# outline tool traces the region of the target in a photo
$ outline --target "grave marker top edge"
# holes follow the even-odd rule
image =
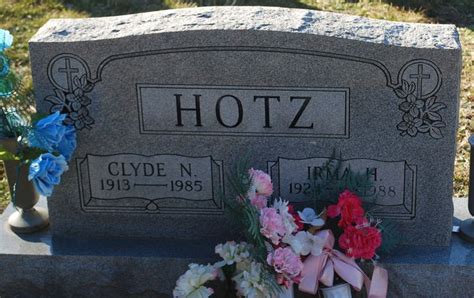
[[[139,35],[148,35],[161,33],[186,31],[233,30],[274,31],[293,33],[303,33],[380,44],[404,47],[436,49],[450,49],[459,50],[461,45],[456,27],[452,25],[427,24],[396,22],[374,19],[344,14],[311,10],[252,6],[253,7],[225,6],[223,7],[207,7],[184,9],[177,9],[118,16],[81,19],[51,19],[31,38],[30,42],[67,42],[88,41],[120,38]]]

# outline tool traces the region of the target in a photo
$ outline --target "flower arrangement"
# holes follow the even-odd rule
[[[225,201],[232,216],[239,221],[246,235],[247,242],[230,241],[216,246],[215,251],[222,260],[214,264],[203,265],[191,264],[188,271],[178,279],[173,297],[209,297],[214,291],[208,285],[211,280],[226,281],[227,291],[234,291],[238,297],[290,297],[288,290],[292,290],[293,285],[298,285],[299,290],[311,294],[317,294],[321,284],[326,287],[331,287],[336,280],[350,284],[356,291],[360,291],[365,287],[369,297],[385,297],[387,289],[387,271],[375,265],[376,253],[382,243],[381,221],[371,218],[364,210],[361,199],[349,190],[341,192],[336,204],[329,205],[319,213],[309,207],[297,212],[290,203],[279,198],[272,200],[273,186],[270,176],[263,171],[251,169],[247,173],[239,174],[230,181],[237,193]],[[374,265],[374,273],[372,282],[357,263],[358,260],[372,261]]]
[[[0,115],[0,133],[3,138],[13,138],[16,146],[0,146],[0,159],[4,161],[15,161],[19,163],[18,168],[25,165],[29,167],[28,180],[32,182],[37,192],[45,196],[51,196],[54,186],[59,184],[61,176],[68,168],[68,163],[76,147],[76,131],[74,127],[64,123],[66,115],[56,112],[48,116],[23,112],[18,109],[18,104],[31,104],[30,99],[22,87],[21,82],[10,69],[9,60],[4,51],[12,45],[13,37],[8,31],[0,29],[0,100],[1,104]],[[14,203],[15,194],[12,194]]]

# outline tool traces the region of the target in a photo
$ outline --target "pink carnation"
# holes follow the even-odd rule
[[[260,220],[261,227],[260,231],[265,237],[271,240],[273,244],[278,245],[281,238],[285,233],[285,228],[282,215],[278,214],[276,209],[272,208],[263,208],[261,211],[259,220]]]
[[[280,282],[280,284],[287,284],[287,280],[295,283],[299,283],[301,273],[303,269],[303,264],[299,256],[293,252],[293,250],[289,247],[275,249],[274,253],[269,253],[267,257],[267,263],[274,268],[275,272],[279,273],[279,278],[277,278]]]
[[[267,196],[271,196],[273,192],[273,186],[271,181],[271,177],[266,173],[260,170],[254,170],[252,167],[249,171],[249,173],[251,180],[251,191],[254,192],[258,195]],[[252,195],[251,193],[251,197],[253,197]]]
[[[255,195],[255,196],[250,198],[250,200],[251,204],[257,208],[259,210],[263,209],[263,208],[267,207],[267,197],[259,195]]]

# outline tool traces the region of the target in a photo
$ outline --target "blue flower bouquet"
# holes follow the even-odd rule
[[[0,146],[0,159],[4,161],[16,161],[18,165],[17,176],[20,172],[19,167],[29,167],[27,178],[33,185],[37,193],[44,196],[51,196],[54,187],[60,183],[62,174],[68,169],[68,163],[76,147],[76,131],[74,126],[64,124],[66,115],[58,112],[48,115],[33,114],[20,109],[19,104],[32,104],[30,95],[25,95],[21,82],[10,69],[9,60],[4,51],[13,45],[13,37],[8,31],[0,29],[0,100],[1,104],[0,113],[0,138],[13,140],[14,146]],[[15,205],[16,190],[12,192],[12,200]],[[10,177],[18,182],[18,177]]]

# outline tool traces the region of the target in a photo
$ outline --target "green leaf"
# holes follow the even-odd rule
[[[18,79],[18,78],[14,73],[10,71],[10,73],[4,77],[3,76],[0,80],[0,100],[5,100],[5,98],[7,98],[15,91],[15,87],[17,83]]]
[[[41,113],[36,113],[31,116],[31,122],[34,124],[40,120],[48,116],[47,114]]]
[[[0,146],[0,160],[6,161],[7,160],[19,160],[19,157],[17,156],[13,153],[9,151],[5,148],[2,146]]]
[[[29,162],[39,157],[41,154],[46,153],[47,153],[47,151],[43,149],[35,147],[24,147],[20,154],[20,159],[24,161]]]
[[[4,110],[0,110],[0,138],[10,138],[14,136],[12,131],[9,125],[7,117],[3,111]]]
[[[11,82],[13,82],[14,86],[13,91],[8,96],[3,98],[0,100],[1,106],[1,110],[6,114],[12,114],[10,115],[14,120],[18,120],[16,124],[12,122],[10,126],[11,126],[11,132],[13,132],[13,135],[18,135],[21,133],[18,131],[23,131],[25,126],[30,126],[30,116],[32,112],[34,105],[34,99],[31,91],[23,82],[21,78],[17,77],[12,74]],[[2,129],[0,126],[0,130]]]
[[[265,282],[265,284],[271,295],[271,297],[275,297],[279,295],[282,291],[282,286],[279,285],[275,277],[276,275],[272,268],[268,266],[264,266],[261,275],[262,273],[262,278]]]
[[[322,167],[322,172],[329,174],[324,178],[328,179],[314,179],[313,184],[313,191],[312,196],[313,204],[316,209],[321,210],[329,204],[333,204],[337,202],[340,193],[346,189],[357,194],[363,199],[364,203],[368,208],[375,204],[375,197],[369,197],[365,196],[366,190],[370,189],[373,185],[373,181],[368,180],[365,172],[356,172],[351,169],[350,165],[344,168],[342,166],[342,161],[343,159],[341,153],[337,154],[335,150],[334,150],[330,158]]]
[[[378,253],[385,254],[389,254],[394,251],[399,245],[402,239],[401,235],[398,231],[398,227],[396,223],[390,220],[384,219],[382,223],[378,226],[382,233],[382,246],[378,249]]]

